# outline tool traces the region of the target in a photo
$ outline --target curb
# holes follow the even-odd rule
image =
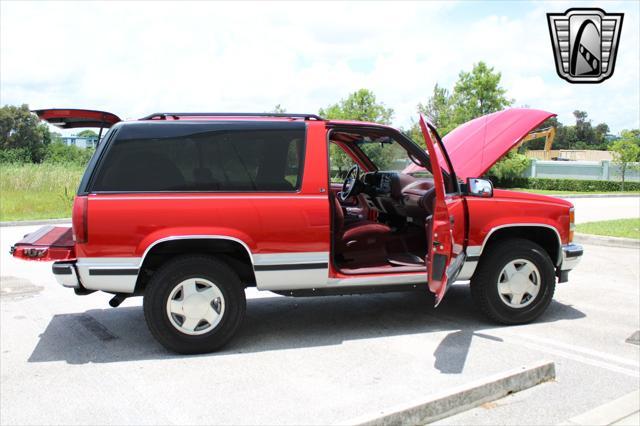
[[[25,226],[36,225],[59,224],[71,224],[71,218],[62,218],[60,219],[53,219],[37,220],[15,221],[10,221],[0,222],[0,227],[15,226]]]
[[[555,363],[547,361],[542,361],[501,373],[454,388],[447,391],[432,395],[429,399],[423,400],[381,411],[374,415],[363,416],[343,423],[345,425],[378,426],[420,425],[432,422],[470,409],[482,404],[531,387],[541,383],[555,379]]]
[[[604,236],[593,235],[591,234],[575,233],[573,240],[575,242],[586,244],[590,244],[613,247],[632,248],[640,248],[640,240],[635,239],[627,238]]]
[[[640,391],[633,391],[624,396],[579,415],[572,418],[567,421],[560,424],[561,426],[584,425],[611,425],[623,420],[631,419],[634,415],[637,417],[640,410]],[[634,420],[630,422],[621,422],[621,424],[634,424]]]
[[[575,198],[635,198],[640,197],[640,193],[628,194],[608,194],[570,194],[564,195],[560,194],[556,195],[550,195],[559,198],[568,198],[566,199]]]

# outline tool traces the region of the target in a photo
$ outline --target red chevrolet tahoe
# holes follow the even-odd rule
[[[53,272],[59,283],[81,296],[98,290],[114,294],[111,305],[118,306],[125,297],[143,295],[144,315],[151,333],[165,348],[186,354],[214,351],[228,341],[240,326],[245,312],[245,288],[251,286],[290,296],[338,295],[426,287],[435,294],[436,306],[454,281],[470,281],[471,294],[480,311],[496,322],[516,325],[534,320],[546,310],[553,296],[556,280],[563,283],[582,256],[582,247],[572,243],[574,216],[572,203],[552,197],[493,189],[491,182],[481,178],[493,164],[528,133],[554,114],[534,109],[510,109],[484,116],[462,125],[441,140],[435,128],[421,116],[420,123],[426,143],[426,152],[396,129],[373,123],[326,120],[314,115],[282,114],[161,113],[124,123],[115,115],[97,111],[52,109],[35,111],[42,119],[64,128],[97,126],[111,128],[101,141],[82,178],[73,207],[72,227],[42,227],[11,247],[14,257],[30,260],[53,261]]]

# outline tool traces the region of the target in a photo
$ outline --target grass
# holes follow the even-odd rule
[[[609,192],[603,191],[599,192],[575,191],[553,190],[540,190],[520,188],[510,188],[510,190],[540,194],[549,195],[577,195],[600,194],[634,194],[640,196],[640,192],[634,191],[613,191]]]
[[[629,219],[623,219],[591,222],[576,225],[576,232],[588,234],[639,239],[640,239],[640,218],[633,218]]]
[[[0,221],[64,218],[71,216],[71,210],[74,196],[85,167],[77,165],[41,164],[0,164]]]

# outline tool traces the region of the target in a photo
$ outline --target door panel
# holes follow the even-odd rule
[[[461,224],[464,230],[464,215],[456,214],[452,215],[449,208],[442,170],[440,165],[443,146],[436,149],[435,140],[432,136],[431,129],[423,115],[420,115],[420,124],[425,140],[430,160],[434,181],[435,195],[433,213],[427,220],[427,230],[428,252],[426,258],[429,288],[436,296],[436,306],[441,302],[447,290],[456,277],[464,262],[464,252],[463,248],[464,238],[457,233],[454,238],[454,225],[458,230]]]

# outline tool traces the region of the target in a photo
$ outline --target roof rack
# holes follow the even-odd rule
[[[154,113],[140,119],[141,120],[166,119],[167,117],[171,117],[175,119],[190,117],[267,117],[290,118],[302,118],[306,120],[317,120],[321,121],[325,119],[315,114],[304,114],[282,113],[222,113],[218,112],[214,113],[204,113],[200,112],[196,113],[172,112],[166,112],[164,113]]]

